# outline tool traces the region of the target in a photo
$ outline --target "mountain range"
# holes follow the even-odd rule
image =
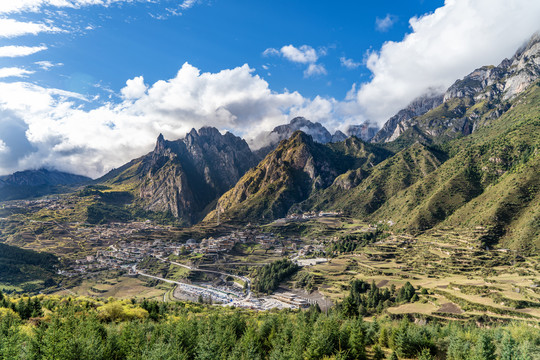
[[[255,140],[257,144],[251,143],[252,151],[246,141],[230,133],[221,134],[217,129],[208,127],[189,132],[183,139],[168,142],[160,134],[153,151],[110,172],[94,182],[111,188],[132,192],[135,200],[131,206],[139,206],[149,211],[169,212],[185,225],[215,221],[246,222],[268,222],[295,212],[333,210],[369,221],[391,223],[394,230],[415,234],[439,228],[477,229],[479,245],[490,247],[496,244],[528,252],[540,251],[540,60],[540,35],[535,35],[510,59],[506,59],[496,66],[484,66],[459,79],[443,93],[430,93],[417,99],[390,119],[378,132],[369,124],[349,127],[346,134],[340,131],[331,134],[323,125],[298,117]]]
[[[63,172],[55,170],[41,169],[36,170],[27,170],[14,173],[10,175],[0,177],[0,201],[36,197],[49,194],[68,191],[72,189],[72,186],[80,184],[88,183],[92,180],[87,177]]]

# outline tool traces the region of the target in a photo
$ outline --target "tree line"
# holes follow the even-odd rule
[[[423,326],[415,324],[406,316],[401,320],[394,320],[387,316],[372,317],[368,322],[361,316],[347,314],[341,307],[335,307],[325,313],[315,306],[305,311],[290,310],[259,312],[241,309],[214,307],[193,303],[165,303],[147,300],[140,302],[133,300],[122,301],[111,299],[100,301],[92,299],[53,296],[23,297],[2,296],[0,311],[0,359],[97,359],[178,359],[211,360],[217,359],[264,360],[291,359],[295,360],[414,359],[532,360],[538,358],[540,345],[540,328],[525,323],[493,324],[489,327],[479,327],[473,322],[459,323],[429,322]],[[27,318],[28,309],[38,309],[38,303],[41,312]],[[369,294],[372,288],[369,284],[363,294]]]

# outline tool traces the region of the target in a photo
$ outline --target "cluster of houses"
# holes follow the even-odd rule
[[[245,230],[243,231],[235,231],[230,234],[216,238],[211,237],[203,239],[198,244],[195,240],[191,239],[186,242],[186,248],[194,252],[206,254],[216,254],[220,252],[226,252],[232,250],[237,243],[255,243],[260,244],[263,249],[269,249],[274,246],[280,246],[278,239],[272,233],[266,234],[262,234],[252,230]]]
[[[144,259],[145,257],[152,256],[160,257],[167,256],[172,253],[176,253],[179,249],[184,247],[183,243],[164,241],[159,239],[152,241],[139,241],[133,242],[121,241],[114,245],[111,245],[108,250],[98,250],[95,255],[89,255],[82,259],[76,260],[73,271],[77,273],[85,273],[91,271],[96,271],[110,269],[123,269],[130,270],[136,264]]]
[[[295,213],[287,215],[287,217],[276,220],[275,223],[279,223],[298,222],[325,217],[335,217],[344,215],[342,212],[327,212],[322,211],[318,212]]]

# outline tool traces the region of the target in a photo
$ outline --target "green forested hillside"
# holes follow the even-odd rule
[[[312,209],[321,210],[341,210],[354,217],[365,217],[373,213],[390,198],[398,192],[413,184],[438,168],[445,159],[446,155],[442,152],[428,147],[419,143],[416,143],[410,147],[403,150],[372,168],[368,170],[360,169],[352,170],[336,178],[332,186],[315,194],[298,207],[304,210]]]
[[[41,253],[12,246],[0,243],[0,289],[3,285],[21,286],[28,291],[33,291],[34,288],[43,287],[41,285],[50,286],[55,282],[51,280],[55,277],[56,267],[59,263],[58,259],[54,255],[46,253]],[[40,286],[36,285],[36,281],[41,284]]]
[[[486,226],[490,232],[482,240],[488,244],[493,244],[501,240],[505,245],[539,251],[537,234],[540,228],[538,206],[539,179],[538,171],[540,136],[540,86],[534,85],[514,100],[512,108],[505,114],[488,126],[481,128],[470,136],[455,141],[447,145],[448,152],[452,157],[439,168],[420,181],[391,198],[374,214],[372,218],[390,219],[396,223],[399,229],[415,232],[423,231],[447,220],[446,225]]]

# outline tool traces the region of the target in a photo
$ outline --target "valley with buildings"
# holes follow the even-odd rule
[[[196,0],[44,0],[0,1],[0,73],[0,360],[111,360],[540,360],[540,38],[538,1],[464,0],[394,2],[311,2],[307,1],[235,2]]]

